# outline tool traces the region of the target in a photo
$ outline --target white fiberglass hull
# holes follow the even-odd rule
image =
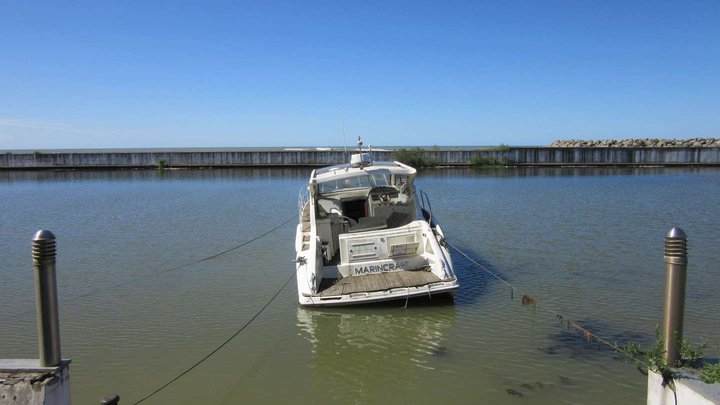
[[[296,241],[298,256],[303,259],[296,261],[296,266],[299,304],[303,306],[336,306],[372,303],[395,300],[408,300],[412,298],[427,297],[438,295],[453,295],[459,286],[453,270],[449,252],[442,242],[443,235],[439,225],[432,229],[426,221],[418,220],[407,226],[406,229],[416,229],[418,233],[426,237],[422,244],[426,252],[423,257],[407,257],[392,261],[385,260],[384,265],[372,265],[379,262],[362,262],[354,263],[355,274],[346,276],[343,280],[350,278],[374,277],[379,273],[393,273],[387,269],[400,269],[402,263],[414,263],[418,260],[422,261],[425,273],[437,274],[432,282],[418,285],[392,286],[386,289],[370,288],[366,291],[355,291],[344,294],[328,294],[329,290],[320,291],[315,286],[319,285],[316,274],[326,274],[331,270],[337,272],[337,266],[323,266],[321,253],[316,244],[309,244],[306,236],[304,241],[302,224],[298,225]],[[376,238],[384,241],[388,236],[381,231],[362,233],[354,236],[358,239],[365,240]],[[370,271],[370,275],[360,274],[359,269]],[[417,267],[420,265],[414,264],[409,267]],[[403,232],[402,228],[395,231]],[[392,264],[397,263],[397,267]]]
[[[307,306],[336,306],[366,304],[396,300],[406,300],[414,298],[424,298],[442,294],[443,295],[454,295],[458,285],[456,281],[444,282],[426,286],[410,287],[388,291],[379,291],[331,296],[316,297],[310,296],[299,296],[300,305]]]
[[[413,184],[417,170],[399,162],[373,162],[367,153],[352,155],[350,164],[335,165],[315,170],[311,173],[307,189],[302,191],[298,198],[299,218],[295,243],[296,251],[296,271],[299,303],[304,306],[331,306],[369,303],[392,300],[405,300],[416,297],[451,294],[459,287],[441,228],[433,222],[431,207],[426,195],[416,192]],[[416,219],[420,211],[423,219]]]

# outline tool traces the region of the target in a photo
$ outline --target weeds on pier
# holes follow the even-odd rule
[[[704,341],[700,343],[697,348],[691,344],[688,340],[682,339],[678,339],[676,335],[676,343],[680,354],[681,360],[683,366],[688,366],[692,368],[698,368],[702,361],[703,351],[707,345]]]
[[[502,143],[497,146],[494,146],[482,147],[477,150],[481,151],[506,151],[510,149],[510,147],[506,144],[502,144]]]
[[[670,367],[664,362],[664,340],[659,331],[659,326],[656,330],[656,340],[654,344],[648,348],[644,348],[635,343],[629,343],[624,346],[620,346],[621,350],[635,360],[638,370],[644,373],[643,366],[661,375],[666,380],[671,378],[671,372]]]
[[[516,163],[510,159],[502,158],[490,158],[482,156],[476,156],[471,159],[469,163],[475,167],[483,167],[504,166],[508,166],[513,165]]]
[[[660,333],[658,328],[656,328],[656,341],[650,348],[643,348],[633,342],[620,347],[622,351],[634,359],[637,363],[638,369],[642,371],[643,366],[647,367],[651,370],[661,375],[663,379],[668,380],[672,378],[672,367],[684,367],[696,369],[700,369],[702,380],[708,384],[712,384],[720,382],[720,364],[703,364],[703,351],[707,345],[704,341],[695,346],[686,339],[680,339],[676,333],[675,338],[680,358],[677,365],[668,365],[665,361],[664,339]]]
[[[428,157],[425,150],[419,147],[414,147],[408,149],[402,148],[394,152],[393,156],[395,160],[416,168],[434,167],[438,165],[438,163],[435,159]]]
[[[701,376],[702,379],[705,383],[712,384],[720,382],[720,363],[717,364],[707,365],[702,369]]]
[[[511,166],[516,164],[516,162],[505,157],[491,156],[483,156],[484,152],[502,152],[510,150],[509,145],[503,144],[498,145],[500,146],[479,148],[476,152],[476,156],[470,159],[469,164],[475,167],[483,167],[506,166]]]

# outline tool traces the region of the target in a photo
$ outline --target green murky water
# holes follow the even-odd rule
[[[293,281],[254,323],[217,354],[146,403],[226,404],[264,402],[373,403],[392,401],[423,403],[643,403],[646,378],[618,355],[563,326],[549,309],[576,321],[612,341],[650,344],[661,316],[664,234],[674,225],[684,227],[691,241],[685,336],[695,342],[706,339],[710,356],[718,356],[720,259],[720,169],[660,169],[555,168],[493,170],[443,169],[421,172],[417,185],[431,195],[434,211],[451,243],[531,296],[541,305],[535,310],[522,306],[518,295],[459,255],[453,255],[461,286],[453,305],[445,301],[398,303],[375,307],[316,310],[299,309]],[[186,267],[177,266],[226,250],[296,216],[297,193],[307,179],[308,169],[229,169],[168,171],[21,172],[0,172],[0,358],[36,357],[36,346],[30,241],[36,229],[50,229],[58,237],[58,263],[63,357],[72,358],[72,395],[75,403],[97,403],[104,394],[120,393],[122,403],[133,403],[161,386],[221,344],[261,308],[291,275],[294,231],[293,223],[247,246],[217,258]]]

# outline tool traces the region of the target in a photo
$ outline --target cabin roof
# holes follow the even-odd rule
[[[415,169],[399,162],[393,162],[375,161],[372,165],[361,167],[353,167],[349,164],[342,164],[316,169],[313,173],[311,180],[318,181],[322,181],[337,178],[343,178],[371,174],[374,172],[388,172],[392,174],[413,175],[417,172]]]

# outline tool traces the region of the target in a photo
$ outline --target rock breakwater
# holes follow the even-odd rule
[[[554,147],[620,147],[629,148],[646,147],[650,148],[657,147],[676,147],[680,148],[697,147],[720,147],[720,138],[703,138],[681,139],[647,139],[600,140],[556,140],[549,146]]]

